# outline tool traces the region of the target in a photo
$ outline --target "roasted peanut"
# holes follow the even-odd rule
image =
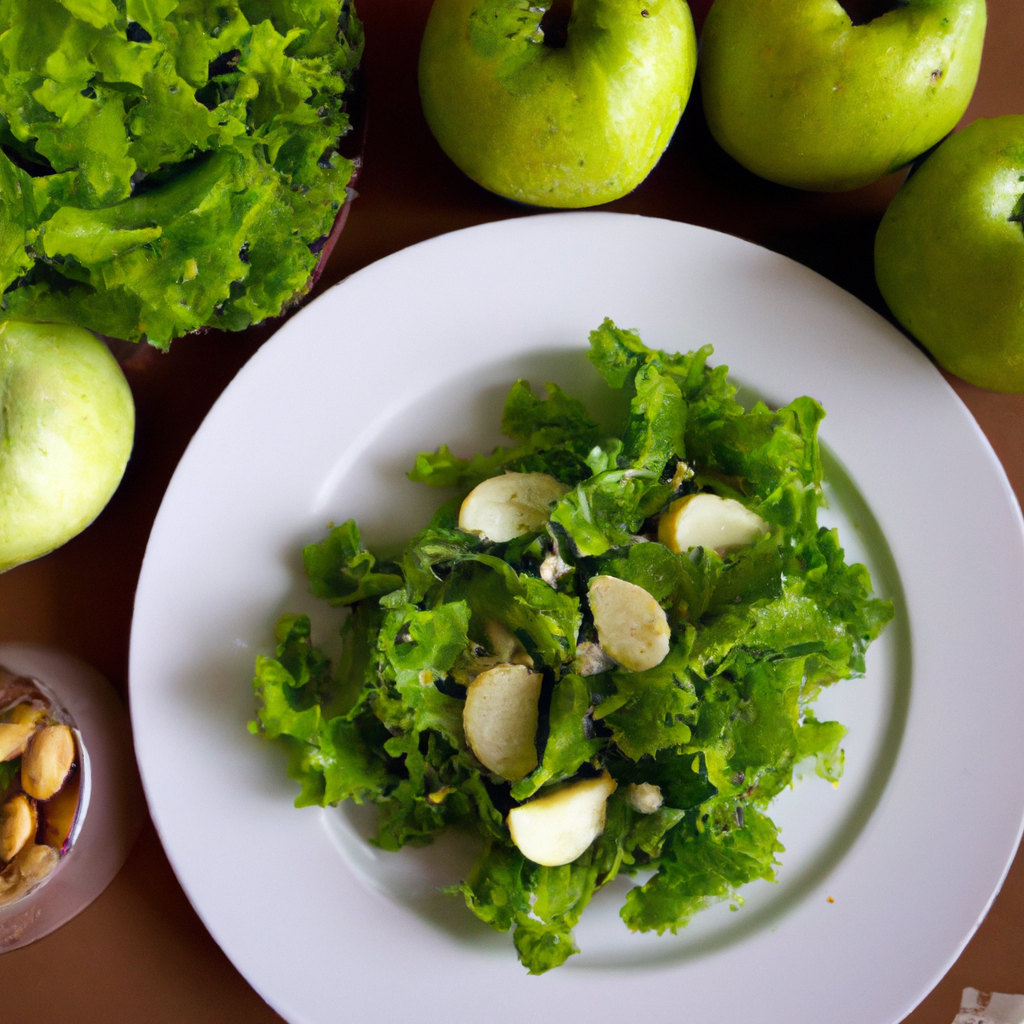
[[[0,872],[0,907],[11,901],[14,897],[13,892],[16,888],[20,880],[20,875],[14,863],[13,863]]]
[[[8,720],[11,724],[26,724],[35,727],[46,717],[46,710],[43,708],[39,708],[27,703],[23,703],[16,706],[10,714]]]
[[[38,800],[47,800],[61,788],[71,768],[75,754],[74,738],[67,725],[59,724],[45,727],[34,734],[26,747],[22,760],[21,773],[22,788],[30,796]]]
[[[57,794],[38,806],[39,825],[37,832],[37,840],[62,852],[73,830],[77,817],[81,793],[81,772],[74,769]]]
[[[0,861],[10,862],[34,835],[37,828],[37,816],[35,808],[29,799],[24,794],[19,794],[4,804],[0,811]]]
[[[59,852],[50,847],[33,843],[23,848],[16,861],[20,868],[22,883],[26,885],[34,885],[41,881],[51,873],[59,860]]]
[[[26,894],[53,871],[60,859],[58,851],[46,846],[28,843],[16,857],[0,874],[0,906],[10,903]]]
[[[35,724],[25,723],[0,723],[0,761],[8,761],[22,755],[28,740],[35,728]]]

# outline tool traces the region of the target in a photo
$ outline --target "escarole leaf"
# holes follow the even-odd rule
[[[100,29],[109,26],[113,26],[118,16],[118,10],[110,0],[60,0],[61,5],[78,18]]]
[[[636,394],[633,399],[623,441],[623,456],[635,469],[648,470],[659,476],[672,455],[683,457],[686,410],[679,387],[670,376],[651,364],[640,368],[635,377]]]
[[[336,150],[350,126],[345,106],[349,83],[362,51],[362,30],[348,3],[258,3],[230,0],[215,5],[193,0],[9,0],[0,6],[0,135],[4,144],[30,172],[42,245],[0,253],[4,311],[9,315],[82,325],[100,333],[166,347],[174,337],[207,325],[236,330],[277,313],[307,291],[322,246],[346,197],[354,165]]]
[[[709,367],[710,345],[682,355],[647,348],[637,334],[607,320],[591,335],[590,360],[611,387],[621,391],[621,428],[607,437],[583,404],[553,383],[540,395],[521,379],[511,387],[501,421],[509,446],[458,458],[445,446],[418,456],[411,478],[460,490],[397,555],[367,552],[354,522],[343,523],[303,551],[312,591],[351,610],[341,629],[344,646],[337,670],[310,643],[308,618],[281,619],[276,657],[257,660],[257,730],[285,745],[300,804],[371,799],[380,811],[376,844],[386,851],[424,844],[452,825],[474,830],[482,848],[469,877],[450,888],[479,919],[511,935],[522,964],[535,975],[558,967],[579,950],[573,930],[596,891],[621,873],[644,877],[626,896],[620,916],[635,931],[674,932],[712,902],[729,899],[738,910],[747,882],[774,879],[783,844],[767,810],[802,763],[836,784],[844,767],[844,725],[816,718],[813,705],[823,687],[864,673],[866,649],[893,615],[893,605],[874,596],[866,567],[847,563],[837,532],[816,526],[823,493],[817,431],[824,412],[810,397],[774,410],[757,401],[740,401],[724,367]],[[466,692],[481,672],[506,664],[529,666],[542,676],[533,737],[513,736],[519,748],[533,740],[538,760],[532,773],[512,783],[482,768],[466,744],[463,723]],[[544,526],[499,543],[457,528],[466,490],[505,470],[551,474],[567,488]],[[589,607],[590,584],[600,574],[641,587],[664,611],[671,636],[663,661],[641,672],[628,671],[600,646],[609,623]],[[766,533],[736,548],[673,550],[658,540],[660,520],[675,499],[702,493],[738,501],[769,524]],[[166,232],[147,242],[129,234],[160,226],[119,211],[46,212],[38,226],[39,191],[16,214],[51,247],[86,250],[93,213],[133,246],[115,261],[165,243]],[[542,832],[545,814],[561,806],[558,828],[571,829],[574,798],[600,797],[574,843],[532,846],[517,832],[525,847],[546,861],[583,851],[568,863],[540,865],[518,850],[506,821],[516,803],[553,797],[531,819]],[[267,66],[315,44],[323,24],[307,4],[303,33],[266,49]],[[269,12],[293,0],[250,0],[245,12]],[[282,120],[302,113],[286,96],[279,105]],[[598,774],[609,776],[614,787],[577,786]],[[269,141],[277,114],[263,111]],[[623,624],[644,641],[644,622]],[[496,733],[508,719],[495,712]]]
[[[278,644],[275,658],[257,657],[254,687],[258,703],[257,720],[249,725],[252,731],[262,731],[270,738],[283,738],[289,753],[289,775],[302,785],[295,806],[332,803],[350,798],[359,803],[382,796],[386,786],[386,774],[382,730],[373,720],[349,721],[341,717],[324,718],[321,707],[329,703],[334,687],[328,659],[310,643],[310,622],[307,616],[284,616],[277,625]]]
[[[574,775],[580,767],[597,755],[603,745],[597,737],[588,736],[587,715],[591,708],[591,692],[586,680],[576,675],[570,674],[563,677],[555,686],[552,694],[549,715],[550,725],[540,764],[530,775],[516,783],[511,790],[512,798],[522,801],[529,798],[542,786],[560,782]]]
[[[475,455],[469,459],[463,459],[453,454],[447,445],[441,445],[435,453],[418,453],[413,469],[407,474],[410,480],[436,487],[456,487],[467,490],[486,479],[497,474],[510,462],[526,453],[525,448],[512,448],[498,447],[489,455]]]
[[[814,756],[816,773],[827,781],[837,784],[842,774],[844,762],[844,753],[840,746],[848,731],[841,723],[833,721],[819,722],[809,710],[804,715],[803,722],[796,732],[796,760]]]
[[[595,709],[592,717],[605,723],[612,730],[612,738],[618,748],[631,759],[637,760],[646,754],[653,754],[662,749],[688,743],[691,736],[690,726],[696,718],[697,699],[688,671],[688,655],[694,632],[689,628],[660,665],[639,673],[632,673],[619,669],[612,674],[614,693],[606,697]]]
[[[383,670],[385,678],[393,681],[401,702],[401,713],[389,715],[386,721],[389,726],[419,732],[430,729],[438,731],[454,748],[465,748],[462,724],[462,702],[440,691],[434,683],[444,679],[468,644],[469,609],[464,602],[452,602],[422,611],[410,604],[387,612],[381,627],[378,646],[384,659]]]
[[[599,429],[580,401],[552,383],[545,384],[547,399],[541,400],[533,394],[527,381],[519,380],[512,388],[506,400],[502,417],[502,433],[511,439],[522,441],[533,451],[564,445],[584,456],[600,437]]]
[[[756,879],[775,880],[776,855],[784,849],[777,839],[778,831],[768,817],[752,809],[744,811],[742,827],[738,825],[735,814],[723,814],[705,825],[702,831],[678,827],[669,833],[659,861],[659,872],[644,885],[630,890],[620,914],[630,928],[638,931],[675,932],[697,912],[718,899],[737,898],[737,889]]]
[[[517,637],[534,660],[555,669],[575,657],[575,645],[581,619],[578,598],[558,592],[542,580],[525,573],[518,573],[500,558],[488,555],[471,555],[454,567],[444,586],[444,601],[464,601],[470,610],[474,636],[486,637],[485,620],[495,620]]]
[[[633,379],[638,368],[651,352],[642,342],[636,331],[619,329],[611,320],[606,318],[598,329],[590,333],[589,340],[590,345],[587,357],[612,388],[620,389]]]
[[[21,757],[8,760],[0,763],[0,798],[5,798],[9,787],[14,780],[20,776]]]
[[[579,951],[573,936],[573,929],[596,890],[614,878],[623,863],[633,861],[624,847],[634,816],[621,801],[610,801],[604,832],[586,852],[570,864],[551,867],[538,865],[528,860],[516,848],[492,841],[488,843],[466,882],[451,889],[463,895],[468,907],[481,919],[500,932],[514,928],[514,942],[521,961],[531,974],[540,974],[559,966],[570,956]]]
[[[363,547],[358,527],[352,519],[332,529],[324,541],[306,546],[303,550],[303,557],[312,592],[315,596],[327,599],[333,605],[349,605],[364,598],[387,594],[402,586],[404,580],[396,574],[373,572],[377,559]]]
[[[409,476],[411,480],[439,487],[456,487],[468,489],[507,468],[523,472],[551,472],[555,477],[568,483],[575,483],[583,466],[582,459],[597,441],[600,432],[580,401],[553,384],[546,384],[547,399],[536,398],[527,381],[519,380],[512,388],[506,400],[502,417],[502,434],[519,443],[513,447],[497,447],[490,455],[476,454],[467,460],[453,455],[447,445],[441,445],[435,453],[420,453]]]
[[[31,268],[33,260],[26,247],[35,240],[37,219],[32,181],[29,175],[12,163],[4,153],[0,152],[0,292]]]
[[[598,563],[601,573],[617,577],[642,588],[666,608],[675,606],[684,593],[688,592],[687,579],[694,575],[693,562],[687,556],[674,553],[660,543],[641,543],[630,546],[625,557],[618,555],[601,559]]]

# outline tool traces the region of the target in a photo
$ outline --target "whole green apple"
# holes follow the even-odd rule
[[[992,119],[981,119],[944,141],[908,179],[890,205],[876,234],[875,273],[881,292],[896,318],[934,355],[940,365],[968,381],[998,391],[1024,393],[1024,115],[1011,115]]]
[[[696,62],[696,40],[690,11],[684,0],[574,0],[564,48],[545,45],[541,20],[554,0],[435,0],[423,37],[419,68],[420,93],[427,121],[443,150],[470,178],[497,194],[531,205],[578,208],[609,202],[631,191],[646,177],[668,145],[691,91]]]
[[[701,86],[707,123],[722,148],[755,174],[782,184],[810,190],[835,191],[861,187],[913,160],[952,130],[965,111],[977,82],[986,22],[985,0],[910,0],[865,24],[855,25],[837,0],[715,0],[701,37]]]
[[[131,392],[120,368],[104,344],[84,329],[62,325],[11,321],[0,323],[0,572],[47,553],[79,533],[98,515],[113,494],[123,474],[132,447],[134,428],[134,407]]]

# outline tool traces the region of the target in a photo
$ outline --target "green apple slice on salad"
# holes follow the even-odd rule
[[[520,379],[509,392],[501,423],[510,445],[463,460],[444,447],[418,456],[411,479],[461,490],[396,557],[374,557],[351,520],[303,550],[313,594],[349,610],[339,665],[311,644],[308,616],[284,616],[277,625],[277,656],[256,659],[258,715],[250,729],[288,746],[290,775],[301,787],[296,806],[373,802],[379,810],[377,845],[386,851],[425,844],[451,825],[477,830],[482,850],[469,876],[452,889],[480,919],[499,930],[512,930],[520,959],[532,974],[548,971],[577,951],[572,930],[595,891],[620,874],[645,876],[627,895],[620,917],[633,930],[675,931],[710,902],[731,897],[748,881],[774,878],[782,845],[767,808],[807,757],[822,777],[837,782],[843,767],[843,725],[816,719],[812,705],[823,687],[864,672],[866,649],[893,615],[892,605],[873,596],[867,568],[846,563],[836,532],[816,525],[823,494],[817,428],[825,412],[807,396],[779,409],[740,406],[724,366],[709,367],[710,346],[682,355],[652,350],[607,319],[590,337],[589,358],[612,389],[627,389],[632,399],[620,433],[607,437],[579,400],[550,383],[542,400]]]

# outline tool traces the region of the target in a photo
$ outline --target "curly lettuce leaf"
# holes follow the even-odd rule
[[[530,775],[516,783],[511,790],[512,799],[522,801],[535,794],[540,787],[564,781],[574,775],[580,767],[598,754],[604,744],[589,732],[587,718],[592,699],[590,688],[586,680],[578,675],[569,674],[562,677],[553,688],[549,713],[549,729],[540,764]]]
[[[36,209],[28,229],[39,232],[44,244],[2,253],[3,310],[11,315],[79,324],[107,335],[148,341],[164,349],[173,338],[206,325],[237,329],[275,314],[306,291],[321,245],[346,197],[353,165],[337,153],[338,140],[349,128],[345,91],[362,49],[362,32],[347,3],[251,5],[243,0],[130,0],[117,6],[105,0],[9,0],[0,7],[0,137],[7,153],[32,170]]]
[[[485,623],[488,619],[497,621],[518,638],[535,661],[556,669],[573,658],[581,620],[578,598],[555,590],[542,580],[525,573],[518,573],[499,557],[475,553],[454,566],[443,587],[444,601],[464,601],[471,611],[472,619],[470,630],[478,642],[485,643],[487,634]]]
[[[710,348],[679,356],[647,349],[636,335],[607,321],[592,336],[591,360],[613,387],[632,390],[621,438],[602,437],[582,405],[552,385],[542,399],[520,380],[506,402],[502,428],[514,446],[459,460],[445,448],[419,456],[413,478],[465,488],[504,469],[549,472],[569,486],[544,531],[496,545],[456,529],[461,496],[446,503],[401,554],[382,564],[362,548],[354,523],[335,529],[306,559],[315,593],[353,608],[337,678],[328,682],[319,658],[300,644],[263,670],[273,718],[291,727],[292,772],[304,785],[300,800],[318,802],[365,785],[361,741],[377,736],[379,845],[386,849],[423,844],[451,824],[470,825],[485,839],[485,848],[467,881],[455,889],[479,918],[512,935],[521,960],[533,974],[551,970],[577,951],[573,930],[594,892],[622,871],[652,870],[653,877],[630,891],[621,915],[631,929],[673,932],[715,899],[735,899],[748,881],[773,878],[781,843],[765,809],[804,761],[832,783],[842,774],[844,726],[816,720],[810,706],[824,685],[863,673],[865,650],[892,615],[892,605],[873,596],[866,568],[847,564],[836,534],[815,526],[822,495],[817,430],[823,411],[808,398],[777,410],[741,406],[723,368],[706,366]],[[461,719],[465,684],[508,649],[515,637],[517,657],[544,673],[536,770],[513,785],[485,773],[466,748]],[[607,802],[605,831],[578,860],[555,868],[532,864],[514,846],[504,818],[510,805],[598,770],[608,771],[619,787]],[[577,642],[596,635],[586,602],[588,581],[600,573],[641,585],[665,609],[674,637],[663,663],[639,674],[577,655]],[[723,555],[700,547],[679,555],[656,541],[657,517],[673,498],[702,491],[736,499],[765,517],[771,529],[756,542]],[[629,802],[631,784],[658,786],[662,806],[644,815]],[[330,782],[324,760],[338,766]]]
[[[349,520],[333,529],[323,541],[303,547],[303,558],[312,593],[334,605],[348,605],[368,597],[376,597],[392,592],[403,585],[402,577],[388,573],[373,572],[376,558],[363,546],[358,528],[353,520]]]
[[[689,649],[694,633],[688,628],[660,664],[643,672],[634,673],[619,669],[610,675],[615,690],[596,707],[592,717],[610,728],[614,744],[633,761],[668,747],[675,747],[688,743],[691,737],[691,725],[696,719],[697,698],[688,671]]]
[[[321,713],[333,687],[328,659],[310,643],[310,623],[307,616],[284,616],[277,626],[277,658],[257,657],[254,685],[258,704],[257,721],[250,724],[251,731],[259,731],[271,739],[283,738],[289,751],[289,773],[302,787],[295,806],[332,803],[350,798],[358,803],[382,797],[387,779],[382,743],[386,734],[370,720],[349,721],[340,716],[328,719]]]
[[[755,879],[775,880],[776,853],[784,850],[777,838],[778,830],[767,816],[752,808],[744,809],[741,817],[737,808],[723,808],[714,820],[703,823],[701,829],[678,827],[670,832],[661,853],[658,873],[646,883],[629,891],[621,916],[629,928],[640,931],[675,932],[696,913],[713,902],[724,899],[739,899],[737,890]]]

